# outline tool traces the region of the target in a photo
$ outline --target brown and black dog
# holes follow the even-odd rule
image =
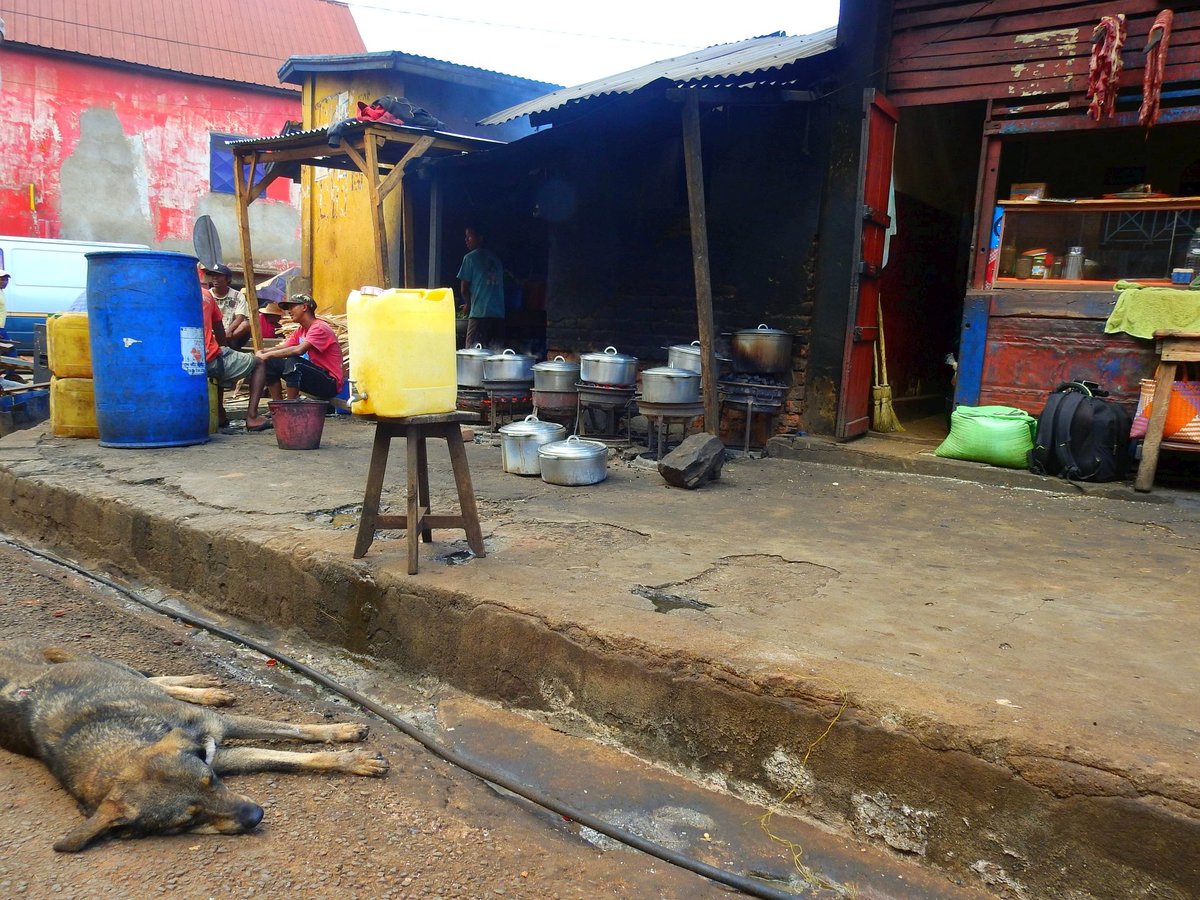
[[[207,675],[149,678],[121,664],[56,647],[24,642],[0,642],[0,747],[42,760],[89,817],[54,844],[55,851],[76,852],[103,835],[127,836],[186,832],[236,834],[252,831],[261,821],[264,810],[250,799],[227,789],[218,776],[265,771],[298,772],[339,772],[368,776],[385,776],[389,765],[381,755],[361,749],[304,753],[246,747],[221,748],[223,739],[262,739],[313,742],[353,742],[365,739],[368,728],[358,724],[295,725],[242,716],[225,715],[181,701],[219,705],[232,702],[232,695],[216,687],[217,680]]]

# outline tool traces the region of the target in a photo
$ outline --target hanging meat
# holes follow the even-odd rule
[[[1158,119],[1166,58],[1173,20],[1173,11],[1165,8],[1159,13],[1150,29],[1145,51],[1146,57],[1143,84],[1143,98],[1138,117],[1139,124],[1146,128],[1152,127]]]
[[[1097,121],[1114,115],[1120,75],[1123,65],[1121,54],[1127,34],[1125,14],[1103,16],[1093,31],[1093,47],[1090,61],[1087,96],[1091,101],[1088,110],[1088,116]]]

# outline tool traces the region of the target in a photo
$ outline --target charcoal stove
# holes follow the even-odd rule
[[[679,425],[682,430],[682,439],[687,437],[689,428],[696,418],[704,416],[704,406],[702,402],[690,403],[662,403],[648,402],[639,397],[635,397],[638,412],[648,420],[648,424],[653,424],[653,429],[648,429],[648,445],[653,459],[658,460],[667,453],[670,428],[674,425]]]
[[[496,432],[503,425],[527,414],[532,411],[532,381],[518,380],[492,380],[484,379],[483,390],[485,394],[485,409],[489,414],[489,431]]]
[[[630,440],[629,421],[633,398],[636,392],[636,385],[608,385],[581,381],[576,383],[578,394],[578,406],[577,435],[613,440],[620,437],[620,425],[622,418],[625,423],[625,439]]]
[[[767,416],[767,434],[773,433],[775,420],[785,403],[788,387],[781,382],[762,378],[751,380],[726,379],[718,381],[718,390],[723,404],[744,410],[746,422],[742,452],[749,453],[751,430],[754,414]]]
[[[558,392],[533,389],[531,393],[534,411],[540,418],[566,425],[573,427],[578,415],[579,402],[577,391]]]

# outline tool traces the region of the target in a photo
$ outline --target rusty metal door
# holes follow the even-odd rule
[[[856,207],[861,213],[862,227],[857,231],[854,253],[856,264],[851,276],[847,332],[843,362],[836,433],[839,440],[863,435],[869,428],[872,397],[874,347],[878,334],[878,302],[886,236],[891,223],[888,212],[891,183],[895,132],[899,114],[896,108],[879,92],[869,88],[864,94],[864,115]]]

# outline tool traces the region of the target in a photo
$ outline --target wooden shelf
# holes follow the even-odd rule
[[[1000,200],[997,204],[1007,210],[1020,210],[1025,212],[1040,213],[1066,212],[1072,210],[1081,210],[1093,212],[1172,210],[1200,208],[1200,197],[1168,197],[1164,198],[1129,199],[1084,199]]]

